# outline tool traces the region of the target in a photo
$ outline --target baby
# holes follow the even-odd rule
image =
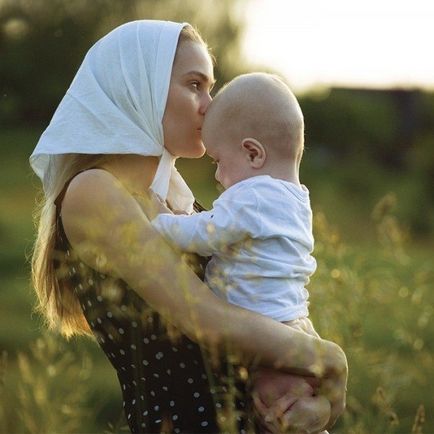
[[[312,219],[308,189],[299,182],[299,169],[304,147],[304,124],[302,112],[294,95],[279,77],[262,72],[238,76],[218,93],[207,111],[202,129],[202,136],[208,154],[217,164],[215,179],[226,189],[214,203],[212,210],[190,215],[159,214],[151,223],[169,241],[184,251],[197,253],[202,256],[212,256],[205,273],[206,282],[216,295],[244,308],[263,314],[304,332],[318,337],[308,317],[308,293],[305,287],[316,268],[316,261],[311,255],[313,250]],[[315,384],[303,378],[260,368],[254,375],[254,397],[257,409],[265,414],[273,412],[280,422],[282,431],[290,425],[294,429],[309,426],[308,432],[318,432],[329,421],[330,405],[324,397],[315,395]],[[315,414],[315,421],[306,422],[305,418]]]

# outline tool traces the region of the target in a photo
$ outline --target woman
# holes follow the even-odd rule
[[[212,432],[250,429],[246,417],[249,398],[243,381],[246,371],[238,368],[238,361],[246,366],[253,362],[290,372],[319,378],[332,405],[331,426],[344,408],[346,364],[344,353],[333,343],[310,338],[269,319],[228,304],[214,296],[176,251],[170,249],[152,229],[145,214],[151,207],[147,192],[150,187],[175,210],[192,213],[194,206],[192,194],[174,167],[175,157],[198,158],[204,153],[200,130],[214,80],[211,58],[200,36],[187,24],[153,21],[136,21],[119,27],[97,42],[88,52],[75,78],[31,157],[31,165],[43,182],[45,196],[33,259],[33,278],[40,306],[52,328],[60,328],[65,336],[81,333],[93,334],[116,370],[122,389],[126,417],[132,432]],[[231,400],[237,385],[237,400]]]

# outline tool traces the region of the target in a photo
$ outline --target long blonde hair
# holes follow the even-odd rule
[[[42,315],[49,329],[58,330],[66,337],[70,337],[75,334],[91,335],[91,330],[84,316],[78,299],[65,281],[61,282],[55,268],[57,235],[59,230],[55,202],[69,181],[80,172],[100,165],[109,158],[113,158],[113,155],[66,154],[56,156],[56,170],[48,183],[45,184],[45,191],[37,207],[34,218],[38,229],[31,262],[31,269],[32,283],[37,296],[37,303],[34,309]],[[191,26],[185,26],[181,31],[178,44],[187,41],[191,41],[200,43],[207,47],[197,30]]]
[[[81,307],[77,298],[68,287],[60,284],[54,264],[56,256],[56,246],[58,230],[57,214],[55,201],[65,187],[66,183],[81,171],[100,165],[107,157],[102,155],[72,154],[65,154],[58,157],[58,168],[50,183],[46,184],[44,194],[39,203],[34,216],[38,229],[31,262],[32,270],[32,281],[37,297],[36,311],[42,314],[49,329],[59,329],[64,336],[69,337],[75,334],[90,334],[90,329],[84,316]]]

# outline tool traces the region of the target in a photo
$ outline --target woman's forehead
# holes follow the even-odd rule
[[[173,68],[177,74],[183,75],[195,72],[196,74],[200,75],[203,79],[214,83],[213,64],[210,56],[205,46],[201,43],[190,41],[185,41],[180,44],[177,51]]]

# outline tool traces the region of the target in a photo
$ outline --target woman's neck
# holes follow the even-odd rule
[[[126,154],[124,155],[114,155],[102,163],[100,167],[112,173],[124,186],[132,195],[142,195],[147,192],[154,178],[158,166],[159,158],[152,156],[144,156],[133,154]]]

